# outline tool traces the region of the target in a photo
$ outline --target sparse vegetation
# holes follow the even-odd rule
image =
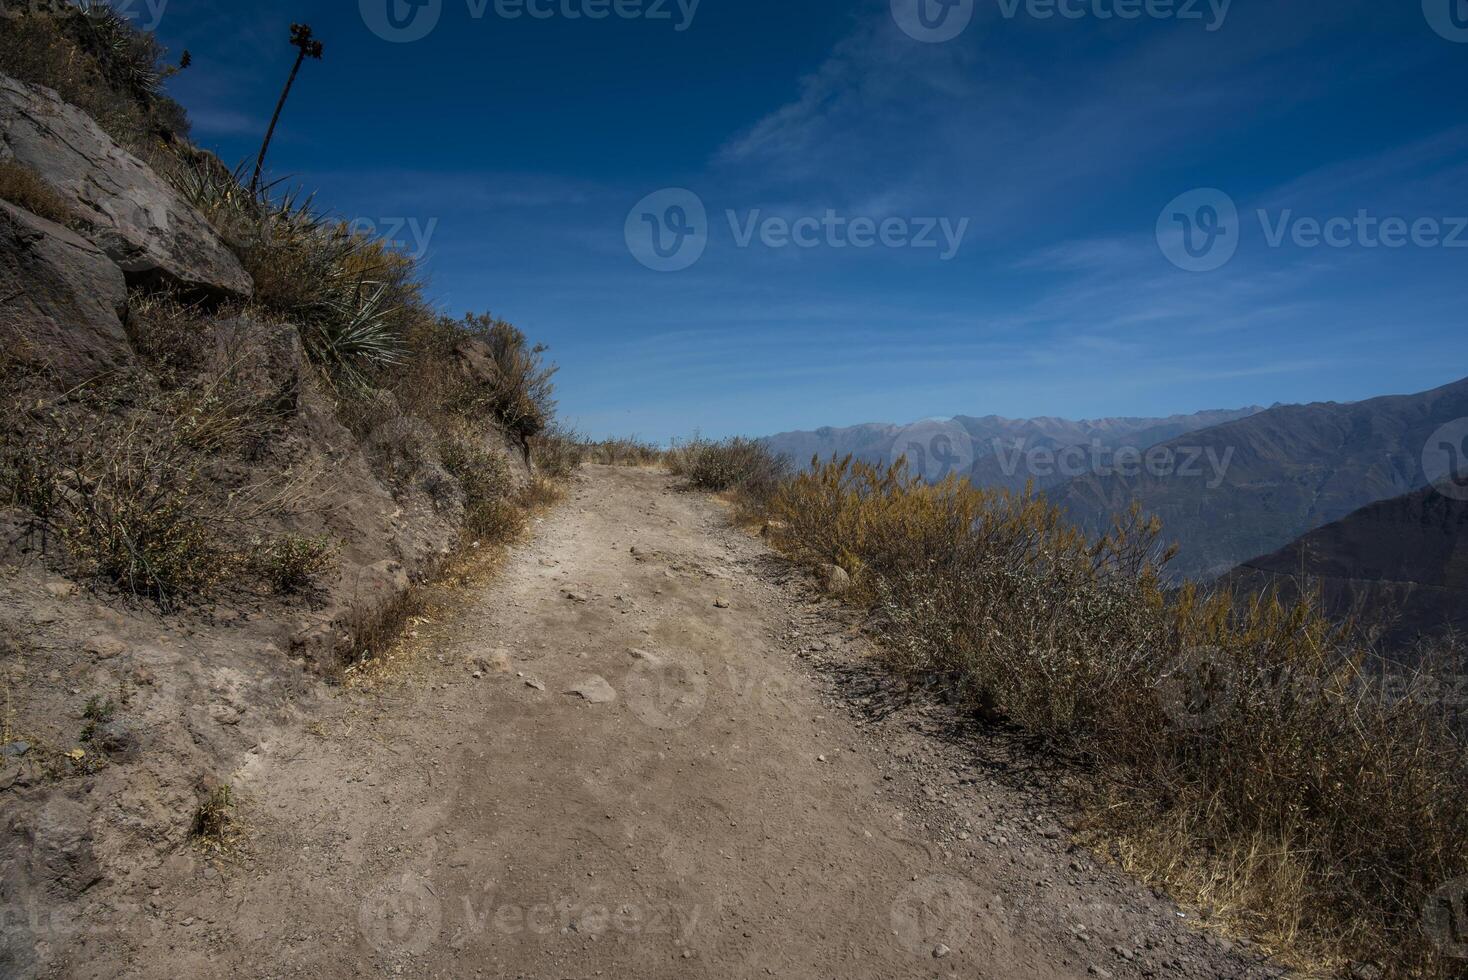
[[[68,228],[74,228],[78,223],[78,218],[64,199],[56,192],[32,169],[12,160],[0,160],[0,199],[16,205],[38,216]]]
[[[183,109],[160,91],[163,80],[188,66],[191,60],[186,51],[176,65],[166,65],[164,51],[152,34],[138,31],[105,2],[74,3],[69,0],[0,0],[0,67],[18,79],[58,91],[62,98],[85,111],[116,141],[145,159],[152,160],[162,147],[187,136],[189,129]]]
[[[790,471],[788,461],[772,453],[758,441],[735,436],[722,442],[696,438],[667,452],[666,461],[673,474],[687,478],[691,487],[715,493],[732,492],[748,507],[758,508],[767,504]]]
[[[54,552],[70,571],[173,609],[254,582],[284,595],[306,591],[333,563],[327,541],[278,526],[285,517],[280,486],[255,486],[240,477],[242,466],[266,458],[270,439],[296,415],[302,380],[293,370],[276,386],[273,364],[291,362],[292,351],[263,351],[277,324],[294,328],[319,381],[395,496],[422,492],[445,514],[462,500],[466,536],[485,541],[506,541],[521,530],[525,509],[550,495],[542,489],[515,490],[498,444],[502,433],[549,478],[567,475],[578,463],[568,438],[554,428],[553,368],[515,326],[488,316],[444,317],[425,303],[420,273],[413,260],[321,213],[309,197],[270,186],[254,191],[244,169],[234,171],[187,143],[183,113],[161,93],[160,82],[171,73],[155,40],[99,5],[83,10],[59,0],[51,6],[1,4],[7,17],[0,62],[8,73],[58,90],[144,158],[211,222],[251,276],[256,290],[248,304],[192,305],[163,290],[134,289],[124,325],[146,372],[102,379],[56,401],[35,398],[32,384],[15,384],[0,452],[0,490],[8,502],[29,510],[44,550]],[[0,194],[53,219],[68,217],[42,178],[10,163],[0,167]],[[312,57],[316,42],[299,29],[292,36],[303,57]]]
[[[116,704],[112,699],[94,695],[88,699],[83,712],[84,725],[81,735],[82,742],[91,742],[96,734],[98,727],[110,723],[116,715]]]
[[[1468,874],[1468,758],[1440,703],[1391,696],[1351,631],[1324,618],[1310,603],[1286,604],[1266,595],[1240,605],[1231,595],[1164,589],[1158,523],[1133,510],[1099,541],[1089,541],[1041,497],[982,491],[954,478],[933,486],[907,475],[902,463],[883,469],[848,460],[819,464],[779,485],[768,504],[779,547],[812,566],[835,563],[853,575],[854,595],[878,613],[894,669],[939,682],[977,711],[1021,726],[1095,766],[1101,777],[1092,803],[1094,839],[1139,872],[1224,908],[1279,948],[1326,963],[1348,958],[1381,964],[1394,974],[1450,975],[1451,968],[1420,931],[1421,904],[1438,886]],[[687,468],[699,485],[728,486],[731,463],[706,463],[698,454]]]
[[[634,437],[622,437],[605,439],[585,444],[585,457],[590,462],[603,465],[652,466],[663,462],[668,453],[661,447]]]
[[[490,360],[490,378],[477,399],[480,406],[529,452],[530,442],[538,437],[554,435],[551,431],[555,408],[553,379],[557,369],[543,363],[544,346],[530,344],[522,332],[507,322],[484,315],[469,314],[460,327],[467,335],[485,344]]]
[[[236,823],[234,815],[235,802],[231,787],[227,784],[217,784],[208,789],[193,816],[190,831],[192,837],[202,845],[218,850],[226,848],[236,835]]]
[[[11,503],[28,509],[45,545],[54,542],[78,576],[97,579],[168,608],[215,593],[249,567],[248,555],[229,545],[221,527],[241,526],[279,509],[279,488],[247,487],[226,490],[216,475],[221,459],[242,452],[275,424],[273,409],[247,390],[230,385],[227,375],[201,385],[162,392],[122,385],[88,395],[99,401],[36,407],[10,403],[12,423],[0,441],[0,482]]]
[[[274,591],[281,594],[294,594],[307,590],[327,571],[335,564],[336,546],[327,536],[311,536],[294,533],[284,533],[263,541],[256,541],[248,554],[247,563],[253,573],[269,584]]]
[[[585,457],[584,447],[576,434],[559,426],[552,426],[534,437],[530,442],[531,456],[537,470],[542,476],[554,480],[563,480],[573,475],[583,464]]]

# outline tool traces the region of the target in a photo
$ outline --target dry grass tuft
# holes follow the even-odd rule
[[[246,564],[254,575],[267,583],[275,592],[286,595],[300,593],[309,589],[336,564],[336,547],[329,537],[285,533],[266,539],[256,539],[247,553]]]
[[[231,787],[227,784],[219,784],[210,789],[195,811],[191,822],[190,835],[199,844],[217,851],[227,850],[239,837],[239,829],[234,813],[236,804]]]
[[[584,445],[585,458],[590,462],[601,465],[644,466],[656,466],[664,463],[667,453],[662,447],[632,437],[606,439]]]
[[[82,223],[65,199],[50,187],[37,172],[12,160],[0,160],[0,199],[16,205],[44,219],[74,230],[80,227]]]

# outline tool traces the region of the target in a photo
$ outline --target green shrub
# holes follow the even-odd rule
[[[83,713],[84,725],[81,735],[82,742],[90,742],[96,734],[98,728],[111,722],[115,718],[117,706],[112,699],[93,695],[87,700]]]

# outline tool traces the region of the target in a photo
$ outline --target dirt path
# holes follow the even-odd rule
[[[859,661],[863,640],[748,534],[729,528],[720,507],[650,471],[592,467],[567,502],[543,521],[486,593],[438,638],[423,669],[383,692],[346,694],[321,729],[264,744],[234,780],[252,829],[241,863],[208,865],[196,856],[175,856],[116,918],[131,923],[78,946],[60,972],[67,976],[794,978],[1189,976],[1272,976],[1253,958],[1191,929],[1175,908],[1070,850],[1033,780],[974,759],[972,747],[941,737],[930,710],[886,712],[859,670],[836,669]]]

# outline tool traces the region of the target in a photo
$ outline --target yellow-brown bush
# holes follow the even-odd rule
[[[1043,735],[1068,752],[1090,760],[1101,775],[1097,824],[1137,872],[1187,888],[1232,911],[1269,942],[1307,958],[1377,962],[1393,975],[1451,976],[1454,966],[1422,931],[1422,906],[1435,889],[1468,875],[1468,759],[1441,705],[1391,695],[1387,674],[1347,627],[1330,622],[1313,605],[1164,588],[1158,524],[1132,511],[1100,542],[1088,541],[1041,497],[980,490],[954,478],[932,486],[908,475],[902,463],[885,469],[847,460],[822,464],[783,483],[771,500],[777,544],[810,565],[835,562],[852,574],[857,597],[876,609],[895,668],[949,685],[970,705]]]

